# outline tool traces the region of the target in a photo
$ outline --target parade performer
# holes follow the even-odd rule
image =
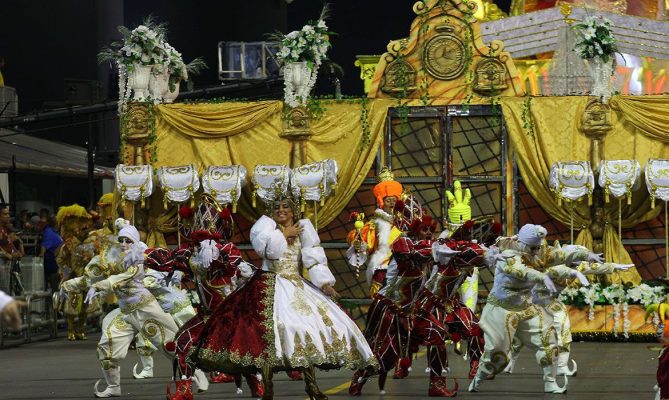
[[[556,287],[556,292],[550,292],[543,284],[537,284],[532,290],[532,302],[541,307],[552,317],[554,328],[557,334],[557,347],[558,351],[557,370],[557,375],[573,376],[577,374],[577,363],[572,359],[573,369],[569,369],[570,351],[570,345],[572,340],[569,316],[566,307],[559,299],[559,294],[571,283],[573,279],[561,279],[555,271],[549,270],[549,274]],[[593,253],[586,247],[574,245],[560,246],[559,241],[553,246],[543,244],[540,256],[541,263],[548,266],[563,265],[576,267],[576,272],[572,273],[577,277],[580,284],[584,286],[590,285],[585,275],[603,275],[626,270],[634,265],[629,265],[610,263],[602,263],[601,256]],[[513,348],[509,363],[505,369],[506,373],[512,373],[519,353],[523,346],[521,341],[514,337]]]
[[[410,355],[421,345],[443,346],[448,335],[443,325],[429,314],[414,315],[412,311],[416,296],[424,282],[425,266],[431,264],[433,248],[431,238],[435,225],[429,216],[422,215],[409,223],[416,235],[415,240],[401,235],[392,245],[392,257],[387,270],[387,283],[375,296],[367,315],[365,335],[379,361],[379,389],[383,395],[385,382],[388,371],[397,367],[401,359],[410,360]],[[441,377],[442,367],[437,373],[430,375],[429,396],[453,396],[454,392],[449,391]],[[360,369],[353,375],[348,393],[353,396],[360,395],[363,387],[370,375],[370,371]]]
[[[447,327],[450,337],[458,349],[461,341],[467,341],[467,354],[470,362],[469,377],[473,378],[477,373],[484,346],[484,335],[479,326],[479,320],[472,307],[468,306],[463,300],[461,287],[472,275],[472,270],[484,265],[485,244],[491,244],[501,232],[501,225],[496,223],[490,218],[483,218],[468,221],[452,233],[448,239],[439,239],[435,244],[435,265],[428,280],[415,305],[417,313],[431,314]],[[448,365],[446,351],[438,349],[442,352],[438,354],[446,370]],[[474,230],[481,232],[481,237],[477,240],[473,239],[472,234]]]
[[[130,344],[136,335],[140,334],[157,348],[162,349],[168,358],[173,359],[165,348],[165,344],[172,340],[177,330],[176,324],[171,316],[163,311],[155,298],[144,286],[144,252],[147,246],[140,240],[139,233],[135,227],[128,224],[119,229],[118,239],[122,252],[122,266],[118,267],[121,272],[110,276],[93,284],[86,297],[87,302],[100,293],[113,292],[118,298],[119,308],[108,314],[103,320],[102,329],[103,333],[97,347],[98,357],[101,362],[103,374],[107,384],[106,390],[100,392],[97,388],[99,381],[95,383],[95,397],[117,397],[121,395],[119,361],[125,358]]]
[[[246,284],[226,297],[205,324],[197,347],[191,359],[201,367],[224,372],[262,372],[265,399],[273,398],[272,376],[274,371],[303,369],[307,395],[314,399],[327,399],[316,384],[314,367],[325,369],[346,367],[353,369],[375,367],[377,362],[362,333],[355,324],[330,297],[339,296],[333,287],[335,280],[327,265],[327,260],[316,231],[308,219],[299,219],[299,205],[290,194],[278,192],[264,200],[268,203],[267,211],[272,217],[263,216],[252,227],[250,237],[254,249],[263,259],[263,270],[256,272]],[[309,280],[302,278],[301,269],[306,270]]]
[[[655,400],[664,400],[669,399],[669,351],[666,350],[669,346],[669,304],[664,303],[652,304],[646,308],[646,321],[651,314],[655,314],[659,322],[657,326],[657,338],[662,346],[658,358],[658,366],[656,374],[657,385],[655,386],[656,394]]]
[[[197,314],[191,303],[187,295],[186,291],[180,288],[183,272],[177,271],[162,272],[159,265],[152,263],[158,260],[150,255],[152,250],[147,251],[148,255],[145,264],[145,277],[143,281],[144,285],[156,299],[164,311],[172,316],[178,327],[182,326]],[[142,335],[138,335],[136,342],[136,349],[142,365],[142,371],[136,373],[137,365],[133,368],[133,375],[135,379],[143,379],[153,377],[153,354],[157,349],[152,345],[150,341],[146,341]],[[203,382],[198,381],[198,388],[202,391],[207,390],[208,384],[202,373]]]
[[[205,322],[229,294],[253,274],[254,267],[242,261],[238,248],[231,242],[233,222],[232,216],[228,208],[221,208],[214,198],[205,194],[201,204],[195,211],[183,206],[180,212],[183,219],[194,219],[193,225],[185,233],[194,256],[189,256],[181,249],[176,256],[163,249],[159,252],[151,252],[148,256],[171,261],[158,263],[173,270],[185,272],[184,279],[193,282],[199,300],[197,315],[181,326],[174,340],[176,352],[175,394],[168,386],[168,400],[188,400],[193,398],[192,382],[195,381],[200,389],[203,376],[187,362],[187,357],[200,336]],[[254,373],[243,373],[253,397],[263,396],[263,385]],[[227,379],[228,375],[220,373],[215,376],[214,382],[223,382],[234,381],[237,387],[237,393],[242,394],[240,374],[236,374]]]
[[[98,208],[98,212],[99,222],[101,225],[99,229],[92,230],[85,241],[92,241],[96,246],[96,254],[100,253],[102,249],[102,243],[106,241],[107,236],[114,235],[114,228],[115,214],[113,206],[113,193],[106,193],[100,197],[97,204]]]
[[[391,171],[384,167],[378,177],[378,183],[374,186],[373,191],[377,204],[373,217],[364,226],[360,231],[354,230],[349,233],[348,240],[350,247],[347,252],[348,263],[357,268],[367,264],[366,278],[370,288],[370,298],[384,285],[386,278],[386,272],[392,253],[392,245],[403,232],[395,225],[394,209],[404,190],[401,184],[395,180]]]
[[[484,351],[478,370],[469,387],[469,391],[478,391],[483,380],[502,372],[508,363],[514,336],[518,336],[522,343],[536,352],[536,359],[543,369],[544,393],[565,393],[566,383],[562,388],[557,384],[555,376],[556,371],[553,367],[553,358],[557,353],[552,317],[541,308],[531,302],[531,291],[536,284],[543,284],[550,292],[557,292],[551,276],[563,279],[578,277],[577,271],[563,265],[552,266],[547,269],[540,264],[539,255],[541,245],[547,234],[546,229],[538,225],[527,224],[520,229],[517,236],[499,239],[496,244],[499,255],[489,249],[486,257],[491,260],[490,264],[495,266],[495,274],[493,286],[481,316],[480,325],[484,332],[485,344]]]
[[[82,276],[85,268],[89,261],[94,256],[92,246],[82,246],[91,228],[91,216],[84,207],[76,204],[70,206],[60,207],[56,216],[63,243],[56,252],[56,261],[59,267],[59,274],[61,278],[61,286],[64,281]],[[62,296],[68,298],[63,303],[64,307],[63,311],[67,320],[67,340],[86,340],[85,330],[86,320],[89,307],[83,303],[85,293],[79,290],[63,291]]]

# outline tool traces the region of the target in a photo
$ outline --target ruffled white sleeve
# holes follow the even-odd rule
[[[14,300],[12,296],[10,296],[5,293],[1,291],[0,292],[0,312],[10,303]]]
[[[250,233],[251,242],[254,249],[259,256],[265,259],[275,260],[281,257],[285,252],[287,248],[287,242],[281,231],[277,229],[276,224],[272,219],[266,216],[262,216],[253,226]]]
[[[333,286],[336,281],[327,264],[327,258],[323,249],[320,245],[320,239],[310,220],[304,219],[300,221],[300,226],[304,229],[300,235],[300,239],[302,246],[302,262],[304,267],[308,272],[310,281],[319,288],[325,285]]]

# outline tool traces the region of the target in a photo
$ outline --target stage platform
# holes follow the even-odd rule
[[[574,343],[572,350],[579,367],[578,376],[569,379],[569,392],[565,395],[543,395],[540,371],[531,353],[524,349],[513,375],[504,374],[491,381],[485,381],[479,393],[468,393],[467,362],[450,352],[450,366],[460,385],[459,399],[529,399],[630,400],[653,399],[657,351],[651,350],[655,343],[588,343]],[[93,399],[93,383],[102,377],[95,351],[98,335],[92,335],[86,342],[68,342],[63,338],[0,350],[0,399],[16,400],[27,399]],[[134,352],[121,364],[123,399],[153,400],[165,398],[165,390],[171,370],[168,360],[161,355],[155,357],[155,378],[148,380],[133,380],[131,368],[139,360]],[[426,365],[425,356],[415,362],[411,375],[405,380],[388,379],[386,396],[379,396],[375,378],[366,385],[361,399],[427,399],[428,378],[424,371]],[[351,372],[346,370],[317,373],[320,386],[332,399],[349,398],[347,390]],[[303,390],[304,382],[290,382],[284,374],[277,374],[275,380],[275,399],[308,399]],[[244,396],[236,397],[234,384],[215,384],[208,392],[196,395],[195,399],[218,399],[249,398],[248,388],[244,387]]]

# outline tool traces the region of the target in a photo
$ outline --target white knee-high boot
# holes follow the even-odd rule
[[[557,384],[555,376],[556,368],[554,365],[543,367],[544,393],[551,393],[562,394],[567,392],[567,385],[568,381],[566,376],[564,377],[565,381],[562,387]]]
[[[200,392],[204,392],[208,390],[209,386],[209,382],[206,375],[205,376],[204,372],[199,369],[195,369],[195,370],[192,377],[197,387],[197,391]]]
[[[121,397],[120,376],[120,366],[115,366],[108,369],[102,369],[103,374],[107,384],[107,388],[103,391],[99,393],[97,387],[100,381],[100,380],[97,381],[94,388],[94,393],[96,398]]]
[[[569,369],[570,351],[560,352],[558,358],[558,367],[557,374],[567,376],[576,376],[577,372],[577,366],[576,362],[572,359],[573,369]]]
[[[140,354],[140,359],[142,366],[142,370],[138,373],[136,372],[138,364],[133,367],[133,375],[135,379],[144,379],[153,377],[153,358],[151,355],[145,356]]]

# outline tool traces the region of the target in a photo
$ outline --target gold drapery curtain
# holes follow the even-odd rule
[[[591,141],[580,132],[581,117],[590,98],[580,97],[534,97],[527,106],[527,98],[503,98],[501,104],[512,148],[516,152],[519,169],[524,182],[530,193],[553,218],[569,225],[572,204],[574,211],[574,228],[581,230],[575,243],[591,247],[593,239],[588,229],[594,219],[585,199],[576,203],[563,202],[561,208],[548,185],[550,168],[556,161],[590,160]],[[667,158],[669,154],[669,134],[664,134],[665,139],[661,140],[660,130],[665,125],[669,126],[667,118],[669,106],[669,96],[651,96],[638,98],[630,96],[614,96],[611,102],[613,113],[613,128],[604,141],[602,159],[636,159],[644,166],[649,158]],[[606,260],[627,263],[630,259],[617,234],[618,216],[618,200],[613,199],[605,206],[603,218],[606,222],[603,240]],[[629,207],[623,200],[622,215],[622,228],[630,228],[657,216],[661,209],[660,205],[651,211],[647,191],[643,182],[641,188],[633,193],[633,204]],[[620,280],[638,285],[641,279],[635,268],[613,277],[613,281]],[[529,123],[533,126],[533,134],[529,134]]]
[[[258,200],[256,209],[252,205],[252,187],[250,178],[257,164],[290,164],[291,141],[278,137],[283,128],[283,101],[265,101],[251,103],[235,102],[216,104],[180,104],[158,105],[156,114],[157,138],[155,144],[158,158],[153,167],[196,164],[201,173],[207,166],[237,164],[245,166],[247,170],[247,182],[238,205],[238,212],[251,221],[257,219],[263,211],[262,202]],[[354,195],[371,167],[383,137],[387,109],[395,105],[396,100],[370,99],[366,102],[370,144],[360,151],[360,145],[363,133],[362,101],[320,101],[326,110],[322,116],[311,123],[313,135],[306,143],[307,162],[333,159],[337,161],[339,169],[336,195],[327,198],[324,207],[318,207],[318,225],[322,227],[334,220]],[[153,215],[155,227],[164,227],[164,223],[176,224],[176,218],[163,219]],[[161,205],[156,212],[165,213]],[[156,243],[160,243],[160,235],[156,234]]]
[[[628,122],[636,128],[638,132],[652,139],[665,144],[669,143],[669,101],[666,96],[657,95],[659,96],[615,96],[610,100],[610,105],[622,121]]]

